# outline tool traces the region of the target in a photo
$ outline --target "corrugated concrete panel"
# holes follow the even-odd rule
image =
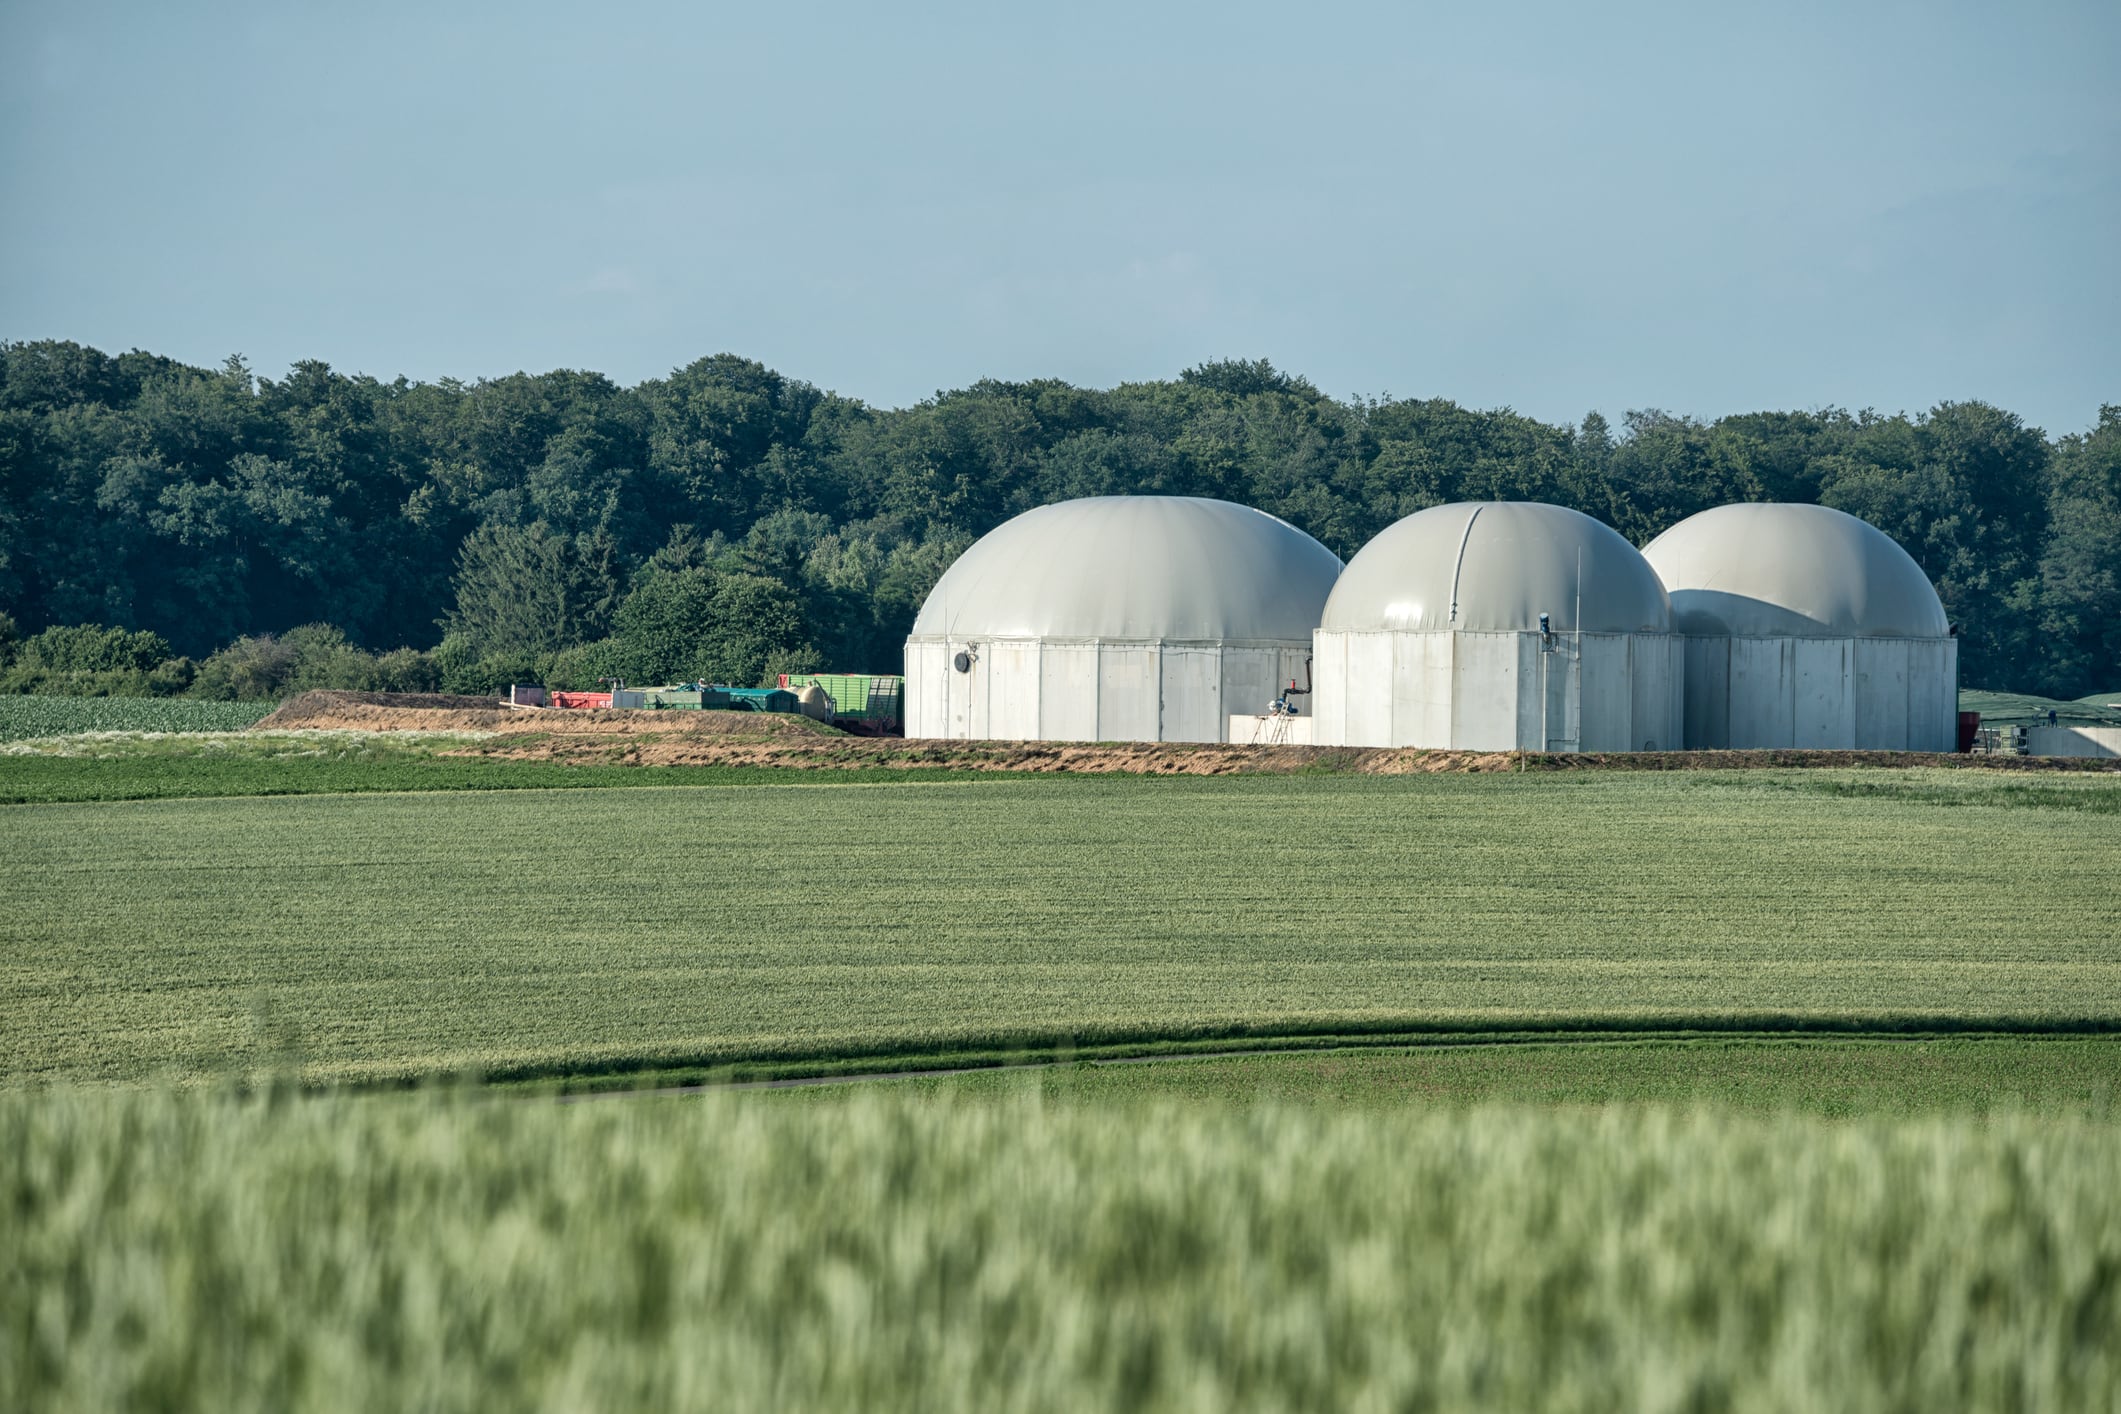
[[[1041,645],[1032,641],[994,641],[987,648],[988,670],[987,736],[1002,740],[1031,740],[1040,739],[1041,676]]]
[[[1224,729],[1221,650],[1166,645],[1161,652],[1161,721],[1157,739],[1165,741],[1220,742]]]
[[[1573,749],[1580,739],[1580,706],[1581,657],[1572,639],[1560,636],[1544,642],[1539,635],[1525,635],[1520,668],[1529,690],[1523,694],[1518,727],[1518,745],[1527,750]]]
[[[1457,633],[1451,646],[1454,708],[1448,741],[1410,744],[1446,745],[1465,750],[1510,750],[1518,746],[1519,694],[1525,687],[1518,633]]]
[[[1098,671],[1098,646],[1093,643],[1058,643],[1049,641],[1041,644],[1040,715],[1039,740],[1090,741],[1097,739]]]
[[[1644,636],[1630,638],[1631,667],[1630,750],[1672,750],[1680,747],[1683,730],[1683,716],[1677,691],[1684,674],[1684,643],[1676,637],[1655,638]]]
[[[1578,750],[1603,752],[1639,750],[1632,718],[1634,705],[1632,636],[1584,635],[1582,642],[1582,681],[1578,709],[1581,725]]]
[[[1957,676],[1957,638],[1937,640],[1910,640],[1908,750],[1951,752],[1957,751],[1958,680]]]
[[[1396,636],[1388,633],[1364,632],[1343,635],[1348,691],[1344,707],[1344,743],[1351,745],[1383,746],[1409,744],[1394,740],[1393,702],[1391,693]]]
[[[1909,641],[1900,639],[1854,639],[1855,710],[1857,738],[1866,750],[1909,750]]]
[[[938,737],[945,734],[947,685],[944,679],[948,655],[946,646],[940,643],[909,645],[905,661],[905,697],[904,710],[907,735],[919,737]]]
[[[1156,741],[1159,722],[1160,673],[1155,648],[1100,643],[1098,656],[1097,739],[1103,741]]]
[[[1706,637],[1684,637],[1684,748],[1692,750],[1718,750],[1730,747],[1730,714],[1729,689],[1732,640],[1724,636]]]
[[[1853,679],[1853,639],[1791,639],[1792,701],[1792,744],[1799,749],[1845,750],[1853,747],[1855,739]]]
[[[1448,742],[1450,738],[1451,707],[1455,686],[1452,667],[1452,636],[1447,634],[1395,634],[1393,674],[1390,684],[1393,707],[1392,744],[1426,746]]]
[[[1729,703],[1729,742],[1734,749],[1766,748],[1779,749],[1794,746],[1794,640],[1783,638],[1730,638]]]

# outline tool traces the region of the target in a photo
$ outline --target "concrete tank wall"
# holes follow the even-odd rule
[[[1226,741],[1230,715],[1262,712],[1291,677],[1302,680],[1306,650],[1300,645],[978,639],[909,639],[906,648],[906,735],[914,738],[1087,741]],[[960,651],[973,656],[970,672],[958,673],[951,664]]]
[[[1674,636],[1649,634],[1556,634],[1545,652],[1539,633],[1350,631],[1322,630],[1314,638],[1317,738],[1321,744],[1476,750],[1545,750],[1620,751],[1676,748],[1682,736],[1683,647]]]
[[[1684,744],[1690,749],[1956,750],[1957,640],[1950,638],[1815,638],[1708,635],[1684,638]]]

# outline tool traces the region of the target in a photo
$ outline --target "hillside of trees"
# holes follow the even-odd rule
[[[1096,391],[1055,381],[978,383],[902,410],[877,410],[725,353],[630,388],[568,369],[464,383],[379,382],[306,361],[280,379],[61,342],[0,343],[0,690],[267,696],[316,685],[484,691],[513,679],[583,686],[604,675],[753,682],[788,669],[898,672],[903,638],[926,591],[964,545],[1016,512],[1064,497],[1137,491],[1217,496],[1267,509],[1347,556],[1394,519],[1439,502],[1482,497],[1551,500],[1601,517],[1640,545],[1685,515],[1736,499],[1818,501],[1863,516],[1901,541],[1935,581],[1962,636],[1962,682],[2068,698],[2121,686],[2121,405],[2103,407],[2093,430],[2054,438],[1980,402],[1944,403],[1916,417],[1836,410],[1738,414],[1709,422],[1649,409],[1565,426],[1436,400],[1339,401],[1264,362],[1210,362],[1169,379]]]

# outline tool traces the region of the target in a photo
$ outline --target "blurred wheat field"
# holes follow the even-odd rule
[[[1631,1106],[1575,1114],[1517,1108],[1369,1113],[1199,1105],[1128,1114],[1019,1096],[988,1104],[871,1092],[794,1107],[735,1096],[574,1104],[424,1096],[242,1101],[192,1091],[0,1094],[0,1408],[49,1410],[700,1409],[1027,1410],[1745,1410],[2113,1409],[2121,1379],[2121,1128],[2070,1117],[1840,1121]]]

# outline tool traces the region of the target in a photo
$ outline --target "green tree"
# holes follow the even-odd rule
[[[784,583],[757,575],[694,568],[649,573],[620,606],[615,616],[609,661],[629,681],[705,680],[734,685],[761,685],[779,672],[807,670],[815,665],[799,596]]]
[[[2040,692],[2067,698],[2121,692],[2121,405],[2102,405],[2097,427],[2089,434],[2064,438],[2055,454],[2050,496],[2050,532],[2040,562],[2042,597],[2042,657],[2035,685]]]
[[[2010,413],[1982,403],[1943,403],[1922,418],[1860,419],[1847,452],[1821,462],[1821,502],[1863,518],[1893,536],[1922,565],[1961,632],[1960,678],[1970,687],[2007,688],[2024,683],[2035,673],[2039,622],[2039,550],[2047,529],[2049,449],[2043,437]]]
[[[618,589],[613,550],[607,539],[594,536],[578,538],[558,534],[541,521],[526,527],[498,524],[483,525],[465,541],[458,560],[455,609],[446,617],[445,628],[479,655],[549,653],[599,636],[608,624]]]

